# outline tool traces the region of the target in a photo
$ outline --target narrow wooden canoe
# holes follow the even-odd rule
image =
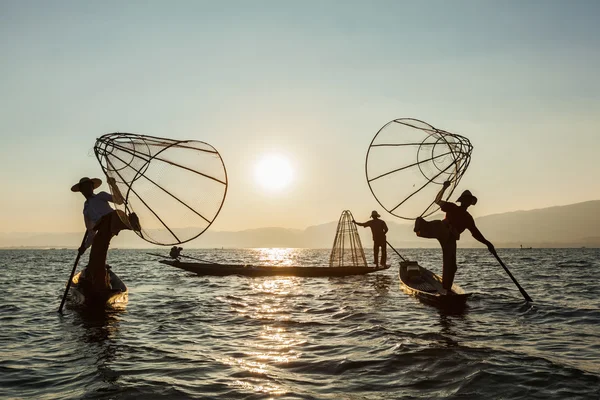
[[[158,262],[201,275],[219,276],[238,275],[254,277],[267,276],[286,276],[309,277],[333,277],[357,275],[361,275],[384,270],[390,267],[312,267],[290,266],[259,266],[235,264],[217,264],[194,262],[182,262],[178,260],[161,260]]]
[[[77,273],[72,279],[72,283],[70,288],[71,300],[74,304],[97,307],[102,307],[119,308],[124,307],[128,300],[128,288],[118,276],[109,269],[109,273],[112,289],[105,292],[90,292],[86,290],[84,286],[80,284],[80,280],[82,272]]]
[[[466,292],[456,284],[452,284],[451,293],[447,293],[443,287],[441,277],[422,267],[416,262],[412,261],[400,262],[399,274],[402,287],[405,292],[414,296],[423,302],[432,305],[443,308],[457,309],[465,306],[468,298],[471,294],[464,293]]]

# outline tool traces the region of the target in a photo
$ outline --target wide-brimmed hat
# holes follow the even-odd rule
[[[93,178],[91,179],[87,177],[84,177],[79,180],[79,182],[71,187],[71,191],[74,192],[79,192],[80,190],[80,185],[87,182],[93,182],[93,188],[96,189],[102,184],[102,180],[98,178]]]
[[[477,198],[474,196],[472,194],[469,190],[465,190],[460,196],[457,200],[457,202],[465,202],[469,201],[471,205],[475,205],[477,202]]]
[[[371,214],[371,218],[378,218],[380,217],[379,213],[375,210],[373,210]]]

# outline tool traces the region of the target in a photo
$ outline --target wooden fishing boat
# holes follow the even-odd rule
[[[442,278],[428,270],[420,266],[417,262],[411,261],[405,261],[400,263],[399,273],[401,285],[405,292],[414,296],[423,302],[432,305],[442,308],[456,309],[464,307],[468,298],[471,294],[467,294],[457,284],[453,284],[450,293],[446,292],[442,285]]]
[[[236,264],[224,264],[197,262],[184,262],[177,260],[161,260],[158,262],[201,275],[216,276],[220,276],[237,275],[255,277],[266,276],[285,276],[308,277],[335,277],[357,275],[364,275],[370,273],[384,270],[389,268],[389,266],[383,267],[313,267],[291,266],[260,266]]]
[[[77,273],[73,278],[70,288],[71,300],[74,304],[96,307],[101,307],[120,308],[125,306],[128,300],[128,288],[120,278],[113,272],[109,268],[109,274],[111,285],[111,289],[104,292],[91,292],[85,289],[85,286],[80,284],[80,279],[82,275],[82,272]]]

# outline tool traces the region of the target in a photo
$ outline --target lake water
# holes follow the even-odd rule
[[[61,317],[56,311],[75,256],[75,250],[0,250],[0,282],[4,291],[0,299],[0,397],[44,399],[79,398],[92,399],[283,398],[306,399],[434,399],[438,398],[491,399],[600,399],[600,249],[499,249],[499,254],[535,302],[528,305],[507,275],[484,249],[459,249],[457,283],[473,294],[464,313],[450,316],[409,296],[400,289],[397,264],[388,270],[365,276],[340,278],[236,277],[201,277],[158,263],[141,250],[110,250],[109,262],[131,291],[126,309],[90,315],[68,306]],[[274,264],[327,265],[328,250],[282,249],[247,249],[243,250],[188,250],[184,254],[218,261]],[[437,273],[441,270],[441,250],[404,250],[405,255]]]

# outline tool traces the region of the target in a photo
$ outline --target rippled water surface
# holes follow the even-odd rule
[[[0,282],[4,291],[0,300],[0,398],[87,398],[91,399],[218,398],[388,399],[393,398],[600,399],[600,249],[548,249],[518,250],[500,249],[499,254],[535,302],[528,305],[500,266],[485,250],[459,250],[459,271],[455,282],[473,294],[464,313],[452,315],[420,303],[400,290],[396,267],[372,275],[345,278],[229,277],[200,277],[163,265],[139,250],[112,250],[108,256],[113,269],[130,288],[129,302],[125,310],[91,314],[69,307],[61,317],[56,310],[75,255],[73,250],[0,250]],[[326,265],[328,250],[251,249],[247,250],[189,250],[186,254],[217,261],[312,265]],[[408,250],[404,253],[439,274],[440,250]]]

